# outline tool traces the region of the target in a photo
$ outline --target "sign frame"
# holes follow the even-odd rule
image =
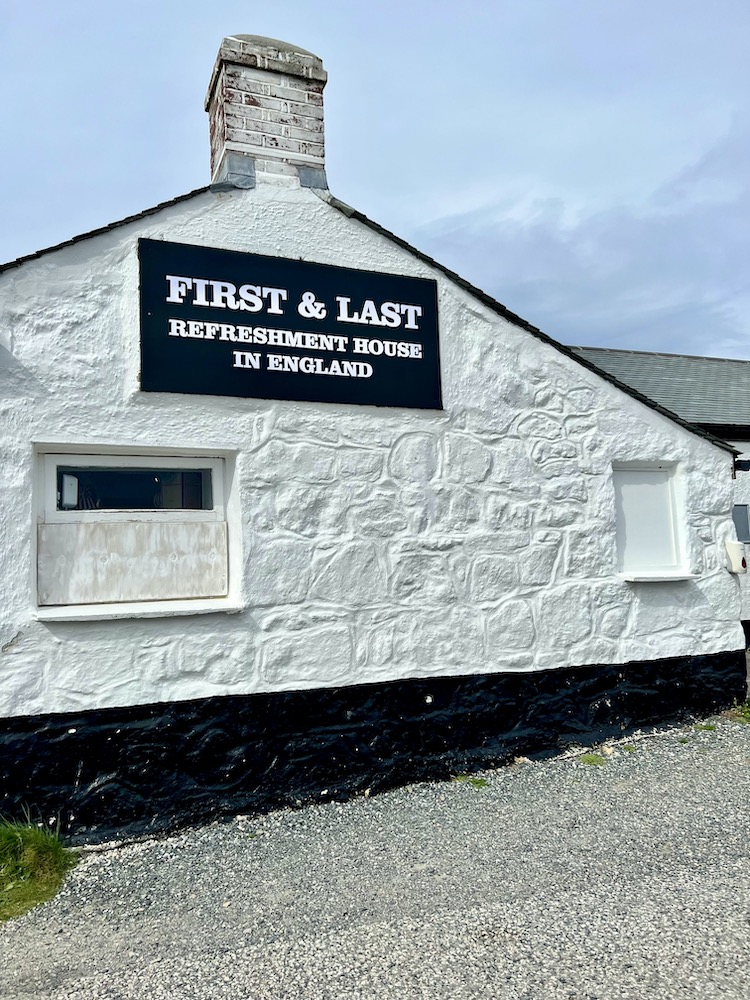
[[[437,280],[407,275],[357,269],[225,249],[142,238],[138,239],[140,319],[140,391],[442,410]]]

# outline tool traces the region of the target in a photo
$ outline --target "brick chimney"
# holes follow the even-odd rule
[[[222,183],[241,188],[251,188],[264,179],[298,178],[301,186],[325,189],[323,95],[327,74],[319,58],[306,50],[285,42],[254,35],[232,35],[222,41],[207,92],[205,107],[209,115],[212,183]]]

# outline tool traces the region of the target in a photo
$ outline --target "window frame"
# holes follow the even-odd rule
[[[665,461],[632,461],[628,462],[612,462],[612,483],[614,504],[615,556],[617,572],[620,576],[629,581],[660,581],[694,579],[697,575],[690,572],[685,541],[684,525],[681,516],[683,509],[682,498],[680,494],[680,469],[678,463]],[[658,566],[644,566],[632,561],[628,562],[626,557],[627,548],[621,552],[619,543],[620,525],[618,514],[616,473],[639,472],[666,473],[667,477],[665,484],[668,492],[668,502],[667,511],[671,530],[675,562]]]
[[[243,536],[237,469],[238,451],[220,448],[156,446],[48,439],[33,441],[34,489],[32,498],[33,524],[29,569],[29,595],[34,617],[41,622],[98,621],[188,616],[216,613],[234,614],[245,610]],[[38,576],[39,545],[38,530],[42,524],[72,524],[76,522],[113,523],[117,521],[222,521],[226,524],[228,587],[226,596],[152,599],[80,604],[43,605],[39,601]],[[57,511],[57,464],[86,466],[156,468],[177,467],[211,469],[213,510],[209,510]]]
[[[43,455],[43,500],[42,522],[47,523],[82,523],[142,521],[152,522],[221,521],[226,520],[226,508],[224,484],[224,462],[222,458],[205,458],[152,455],[128,455],[63,452],[50,452]],[[61,510],[57,508],[57,466],[114,469],[209,469],[211,476],[213,506],[209,509],[131,509],[127,508],[111,509]]]

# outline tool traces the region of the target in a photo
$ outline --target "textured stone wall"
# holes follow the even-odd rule
[[[750,472],[738,470],[734,484],[734,504],[750,504]],[[741,593],[741,618],[745,621],[750,621],[750,579],[747,574],[739,578]],[[750,460],[750,442],[733,442],[740,452],[740,459]],[[750,542],[746,546],[746,555],[750,559]]]
[[[647,725],[725,709],[745,694],[745,658],[742,650],[705,656],[562,670],[403,680],[374,685],[359,685],[149,705],[0,721],[0,784],[3,814],[23,818],[25,808],[47,823],[52,816],[66,835],[87,841],[158,832],[228,814],[347,798],[421,780],[434,780],[507,762],[517,755],[549,756],[572,744],[584,747]]]
[[[533,670],[706,654],[741,648],[738,581],[724,569],[724,539],[733,535],[731,456],[628,397],[565,355],[504,320],[428,265],[331,207],[311,191],[265,184],[246,192],[208,192],[149,217],[0,274],[0,327],[19,374],[0,397],[5,519],[0,524],[3,572],[0,576],[0,714],[28,715],[226,695],[358,684],[401,678]],[[186,242],[438,279],[444,412],[139,393],[137,236]],[[39,514],[33,443],[215,450],[235,454],[232,555],[243,569],[232,577],[239,613],[48,623],[36,620],[33,540]],[[628,584],[616,574],[612,463],[631,460],[677,462],[684,547],[693,581],[653,584]]]

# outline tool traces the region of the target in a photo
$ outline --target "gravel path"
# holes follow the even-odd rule
[[[0,997],[54,1000],[157,998],[204,1000],[391,998],[543,1000],[649,1000],[750,997],[750,810],[750,726],[716,719],[713,731],[690,726],[607,745],[603,767],[581,763],[574,755],[535,764],[523,761],[482,775],[487,783],[462,781],[414,786],[371,798],[233,820],[158,840],[87,853],[56,900],[0,928]]]

